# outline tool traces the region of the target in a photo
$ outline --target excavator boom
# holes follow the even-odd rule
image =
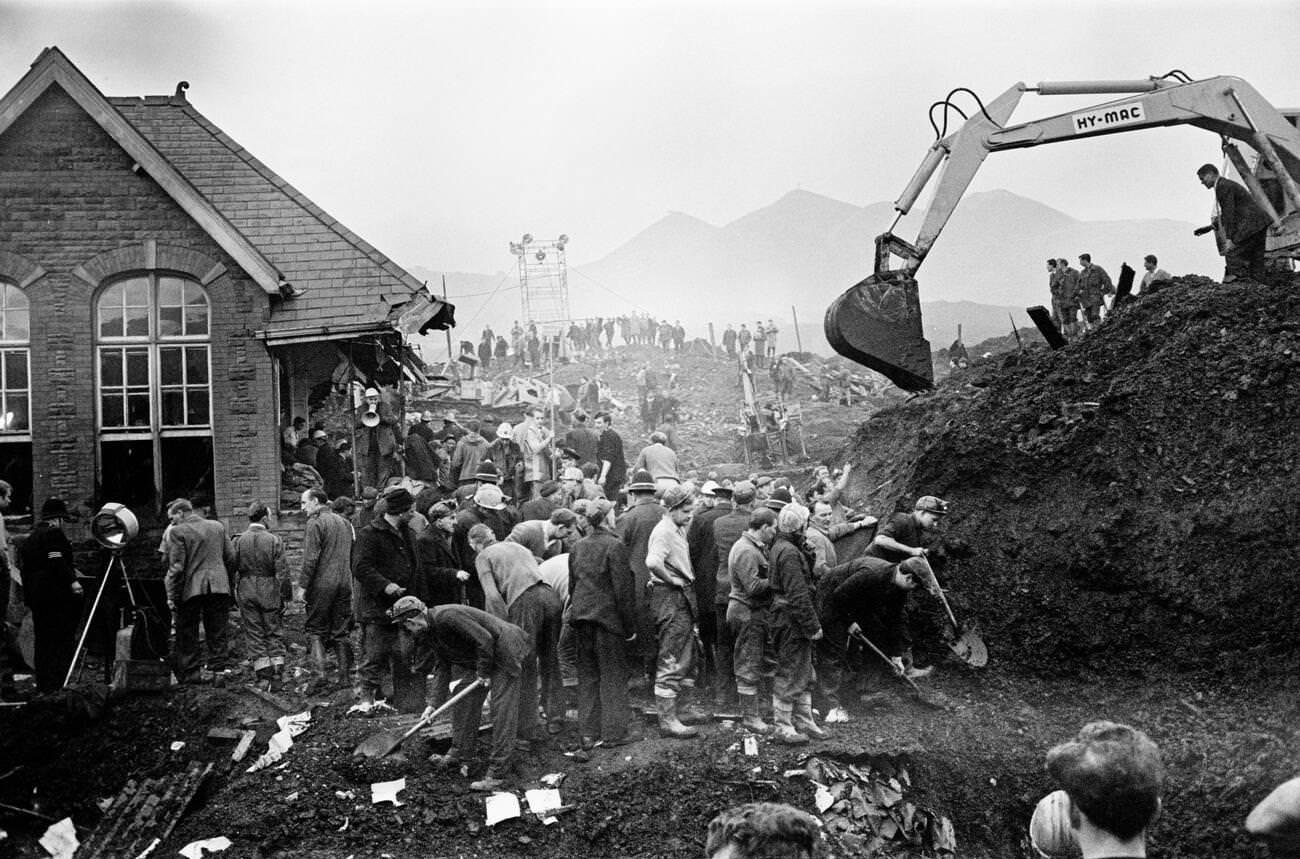
[[[1276,109],[1245,81],[1230,76],[1191,81],[1170,80],[1166,77],[1132,81],[1047,82],[1031,87],[1017,83],[974,115],[955,131],[936,140],[894,206],[899,218],[906,216],[936,173],[940,177],[916,239],[910,243],[889,231],[877,237],[874,272],[840,296],[828,309],[823,328],[835,351],[884,375],[904,390],[923,390],[934,385],[929,343],[924,339],[917,282],[915,276],[986,157],[994,152],[1186,123],[1216,133],[1224,139],[1224,148],[1253,196],[1272,221],[1267,243],[1270,254],[1293,256],[1300,252],[1300,135],[1293,118]],[[1103,104],[1014,125],[1006,124],[1026,91],[1044,95],[1125,94],[1120,98]],[[1259,156],[1253,171],[1232,141],[1245,141]]]

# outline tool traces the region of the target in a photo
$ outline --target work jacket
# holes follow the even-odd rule
[[[383,516],[378,516],[362,529],[357,538],[353,568],[354,587],[353,597],[356,620],[363,623],[387,623],[389,619],[386,613],[396,600],[396,596],[384,592],[391,582],[410,592],[414,588],[416,563],[414,536],[404,522],[396,528]]]
[[[814,589],[812,575],[813,556],[801,537],[779,534],[774,541],[769,553],[770,581],[773,596],[771,622],[772,628],[791,627],[804,638],[811,639],[821,627],[814,605]]]
[[[326,508],[320,508],[308,518],[304,536],[300,582],[308,603],[322,602],[340,590],[351,591],[351,557],[355,539],[352,525],[340,515]]]
[[[263,523],[251,523],[246,531],[238,536],[234,543],[235,560],[236,592],[240,606],[248,606],[266,611],[273,611],[283,607],[282,597],[291,597],[289,570],[282,539],[269,531]]]
[[[448,699],[453,667],[474,672],[478,677],[491,678],[499,672],[512,679],[522,675],[523,662],[532,649],[529,637],[520,627],[478,609],[461,605],[444,605],[426,610],[434,662],[433,706],[440,706]]]
[[[569,621],[594,623],[614,635],[628,638],[637,631],[636,602],[636,584],[628,558],[628,551],[616,534],[605,528],[597,528],[593,533],[577,542],[569,558],[570,598]]]
[[[209,594],[230,594],[232,590],[228,570],[236,565],[233,547],[222,523],[191,513],[169,529],[169,568],[164,582],[169,599],[177,605],[193,597]]]

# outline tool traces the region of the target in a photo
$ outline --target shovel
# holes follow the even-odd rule
[[[482,679],[475,679],[436,709],[428,707],[417,722],[404,733],[400,734],[390,730],[379,731],[366,737],[354,750],[354,756],[362,756],[372,758],[382,758],[391,753],[418,731],[429,724],[437,717],[465,698],[469,693],[482,685]]]
[[[984,667],[988,660],[988,652],[986,646],[974,625],[962,627],[957,622],[941,588],[936,588],[936,592],[947,613],[951,623],[954,637],[947,641],[948,646],[957,657],[973,667]]]
[[[895,675],[907,683],[911,688],[917,700],[921,703],[937,709],[943,709],[944,705],[928,697],[916,683],[907,675],[905,670],[901,669],[882,651],[861,632],[851,632],[850,635],[866,646],[881,658]]]
[[[986,646],[974,625],[963,627],[958,624],[944,593],[927,561],[923,557],[921,561],[924,566],[925,584],[928,590],[939,598],[950,620],[954,636],[947,641],[948,646],[957,657],[972,667],[984,667],[988,660],[988,652]]]

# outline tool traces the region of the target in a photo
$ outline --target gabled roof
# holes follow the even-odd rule
[[[270,323],[263,335],[270,342],[349,336],[367,331],[410,328],[412,317],[448,319],[450,313],[419,281],[312,202],[196,110],[178,87],[176,95],[105,99],[56,47],[43,52],[27,76],[0,102],[0,134],[52,82],[58,82],[194,217],[194,209],[207,214],[206,220],[195,218],[265,289],[268,283],[257,272],[270,273],[270,292],[280,295],[280,283],[290,283],[298,296],[273,303]],[[171,178],[170,186],[159,179],[160,172]],[[231,249],[244,249],[243,258]]]

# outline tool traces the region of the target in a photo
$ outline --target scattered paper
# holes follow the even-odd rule
[[[268,750],[245,771],[250,773],[264,768],[279,761],[287,750],[293,745],[293,738],[304,732],[311,720],[311,710],[297,714],[282,716],[277,721],[278,731],[268,740]]]
[[[406,804],[396,796],[407,787],[405,777],[391,781],[371,784],[372,798],[372,805],[384,802],[391,802],[396,808]]]
[[[347,710],[347,715],[361,715],[366,716],[384,713],[397,713],[396,709],[389,705],[384,699],[375,701],[372,705],[364,702],[353,705]]]
[[[518,798],[515,794],[508,792],[497,792],[488,796],[485,801],[486,815],[486,825],[491,826],[508,819],[520,817],[522,813]]]
[[[525,798],[531,812],[539,817],[545,825],[550,825],[556,822],[557,818],[551,813],[562,806],[559,789],[530,789],[525,792]]]
[[[336,798],[343,800],[351,800],[355,799],[355,795],[354,791],[350,790],[343,791],[338,789],[335,793]]]
[[[55,859],[72,859],[79,846],[79,842],[75,832],[75,827],[70,816],[50,825],[40,839],[39,844]]]
[[[815,805],[819,814],[823,813],[833,805],[835,800],[833,796],[826,786],[819,784],[815,784]]]
[[[757,739],[752,736],[746,736],[743,742],[744,754],[747,756],[758,756],[758,746]]]
[[[232,846],[232,842],[224,836],[216,837],[192,842],[181,849],[180,854],[188,859],[201,859],[206,852],[221,852]]]
[[[551,788],[558,788],[566,777],[566,773],[551,773],[542,776],[539,781],[544,787]]]
[[[299,799],[300,793],[301,792],[295,791],[285,797],[285,802],[293,802]]]
[[[152,854],[156,847],[161,843],[161,839],[156,837],[150,843],[135,859],[145,859]]]
[[[186,743],[183,741],[175,741],[170,744],[170,750],[173,752],[179,751],[185,747]]]

